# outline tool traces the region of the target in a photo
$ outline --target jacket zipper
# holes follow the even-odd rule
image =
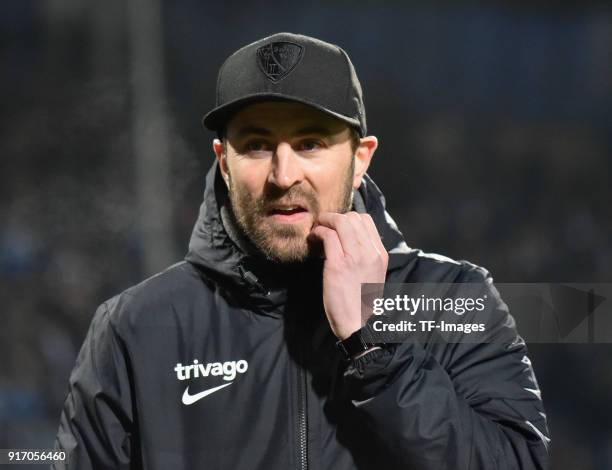
[[[306,395],[307,377],[305,369],[301,366],[297,364],[298,376],[298,424],[299,446],[299,454],[300,470],[308,470],[308,455],[307,414],[307,402]],[[270,292],[260,283],[258,278],[250,271],[246,270],[240,265],[239,270],[244,279],[264,292],[266,296],[270,296]]]
[[[239,264],[238,269],[242,277],[248,282],[252,285],[259,289],[266,296],[270,296],[270,290],[265,288],[265,286],[260,283],[258,278],[250,271],[246,270],[241,266]]]
[[[307,412],[306,389],[307,378],[304,368],[298,365],[298,424],[299,446],[299,450],[300,470],[308,470],[308,446],[307,423]]]

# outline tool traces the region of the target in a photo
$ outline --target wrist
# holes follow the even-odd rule
[[[345,341],[361,328],[361,326],[357,326],[357,327],[348,328],[341,331],[335,332],[334,333],[338,341]]]

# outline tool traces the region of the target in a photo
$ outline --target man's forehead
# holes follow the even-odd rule
[[[347,125],[338,119],[311,106],[295,102],[273,101],[250,104],[237,112],[228,123],[227,130],[228,137],[239,137],[248,134],[314,134],[335,135],[348,129]]]

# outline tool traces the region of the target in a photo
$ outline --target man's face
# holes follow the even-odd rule
[[[250,105],[239,111],[230,121],[226,129],[225,155],[221,155],[221,167],[228,186],[233,211],[240,228],[268,258],[282,262],[302,261],[313,253],[307,237],[321,211],[345,213],[351,209],[353,189],[361,181],[354,176],[355,161],[348,127],[340,121],[314,108],[297,103],[272,101]]]

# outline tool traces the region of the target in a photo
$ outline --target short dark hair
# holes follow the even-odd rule
[[[351,148],[353,154],[355,153],[360,144],[360,135],[358,130],[354,127],[348,126],[350,134]],[[227,152],[226,143],[226,128],[224,127],[217,131],[217,135],[222,144],[225,153]]]

